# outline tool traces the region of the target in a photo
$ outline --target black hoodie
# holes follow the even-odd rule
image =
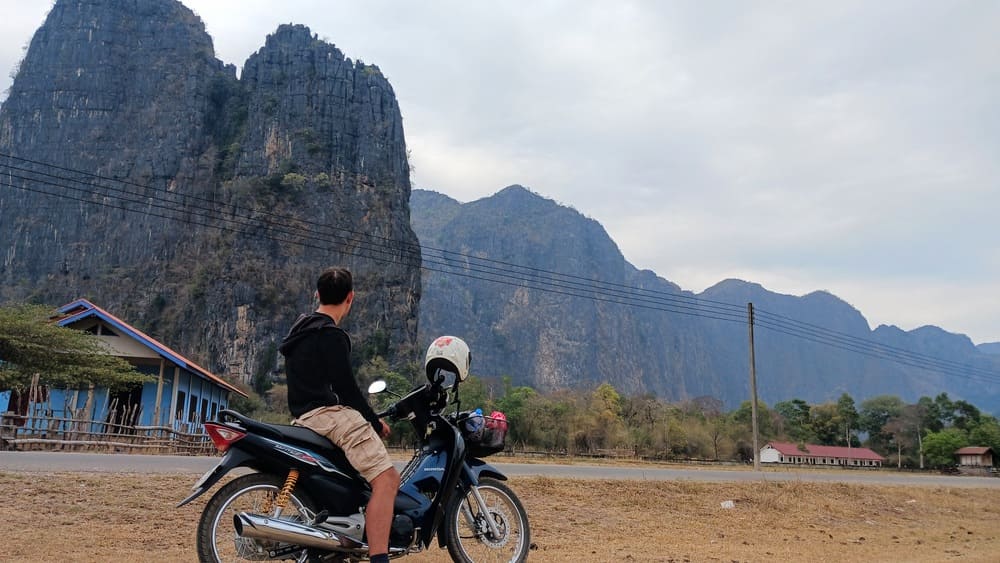
[[[330,316],[316,312],[307,315],[300,315],[280,346],[279,351],[284,354],[288,389],[288,403],[292,415],[298,417],[316,408],[335,405],[345,405],[357,410],[366,419],[371,422],[376,431],[381,431],[381,422],[359,389],[350,364],[351,341],[347,333],[338,327]]]

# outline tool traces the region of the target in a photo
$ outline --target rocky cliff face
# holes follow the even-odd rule
[[[474,355],[474,373],[493,376],[510,375],[517,384],[529,384],[548,390],[609,381],[627,393],[652,392],[666,398],[683,398],[700,394],[699,375],[685,371],[672,350],[699,342],[690,338],[690,323],[685,317],[671,318],[652,308],[632,308],[620,305],[619,289],[637,287],[654,291],[681,292],[676,285],[630,266],[599,223],[517,186],[511,186],[491,197],[463,205],[433,192],[415,190],[411,199],[414,226],[423,245],[493,261],[472,267],[465,275],[446,275],[429,270],[425,275],[420,327],[422,341],[438,333],[453,333],[468,339]],[[430,251],[425,250],[425,261],[437,260]],[[444,262],[464,260],[453,253]],[[510,268],[505,264],[516,264],[527,268]],[[564,276],[550,276],[546,272],[558,272]],[[604,290],[594,284],[602,281]]]
[[[6,180],[0,191],[0,239],[5,247],[0,268],[0,301],[28,299],[55,305],[83,295],[199,360],[210,370],[247,380],[276,370],[276,345],[298,313],[312,309],[314,280],[324,267],[340,264],[355,270],[358,300],[347,326],[368,351],[399,361],[412,359],[415,350],[420,256],[409,222],[409,176],[400,113],[391,87],[376,67],[353,62],[300,26],[281,26],[245,64],[242,78],[215,58],[211,40],[198,16],[174,0],[59,0],[33,39],[0,112],[0,168]]]
[[[464,204],[433,192],[415,190],[411,199],[414,228],[425,247],[425,259],[433,269],[425,271],[420,327],[423,340],[444,332],[467,337],[474,354],[473,373],[488,376],[510,375],[515,383],[547,389],[596,385],[604,381],[629,394],[653,393],[670,401],[708,396],[723,400],[730,409],[749,398],[749,354],[746,303],[755,303],[755,348],[759,397],[768,404],[797,397],[814,403],[836,400],[844,391],[859,401],[880,394],[893,394],[909,401],[944,391],[992,411],[1000,410],[1000,396],[981,376],[984,370],[1000,371],[998,357],[977,349],[968,338],[929,326],[909,332],[883,326],[872,330],[860,312],[831,294],[820,291],[800,297],[772,293],[757,284],[728,279],[696,295],[627,262],[599,223],[515,185],[490,197]],[[905,361],[879,360],[889,354]],[[462,272],[447,276],[435,270]]]

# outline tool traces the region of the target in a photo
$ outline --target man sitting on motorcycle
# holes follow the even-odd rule
[[[332,268],[323,272],[317,282],[317,295],[320,304],[315,312],[298,318],[279,349],[285,357],[289,408],[295,419],[293,424],[307,427],[326,437],[343,450],[350,463],[371,484],[372,494],[365,511],[366,532],[371,563],[388,563],[388,541],[393,515],[393,506],[400,478],[380,437],[389,436],[389,426],[378,418],[359,388],[350,363],[351,342],[347,333],[338,326],[350,310],[354,299],[353,282],[351,272],[342,268]]]

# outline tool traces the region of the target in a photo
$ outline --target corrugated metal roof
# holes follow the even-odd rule
[[[92,316],[98,317],[170,361],[199,375],[225,388],[242,396],[247,397],[246,393],[219,377],[206,370],[160,342],[132,326],[86,299],[80,298],[58,309],[59,315],[56,320],[58,326],[66,326]]]
[[[955,452],[956,455],[981,455],[993,451],[988,447],[971,447],[964,447],[960,449]]]
[[[837,446],[827,446],[808,444],[804,445],[805,451],[799,448],[799,444],[783,442],[769,442],[767,445],[778,451],[783,455],[788,456],[831,458],[838,458],[883,461],[886,459],[868,448],[852,448]]]

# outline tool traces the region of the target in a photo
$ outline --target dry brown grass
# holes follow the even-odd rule
[[[529,512],[534,548],[530,560],[547,562],[614,561],[698,562],[703,561],[943,561],[983,562],[1000,560],[1000,490],[923,487],[900,487],[792,482],[714,483],[680,482],[592,481],[534,477],[513,479],[512,483]],[[48,562],[53,561],[195,561],[194,538],[197,518],[210,493],[185,508],[172,508],[187,494],[194,475],[120,475],[89,473],[34,473],[0,472],[0,491],[4,492],[0,513],[0,561]],[[434,547],[430,551],[403,559],[410,563],[448,561],[447,552]],[[725,500],[736,501],[732,510],[719,506]]]

